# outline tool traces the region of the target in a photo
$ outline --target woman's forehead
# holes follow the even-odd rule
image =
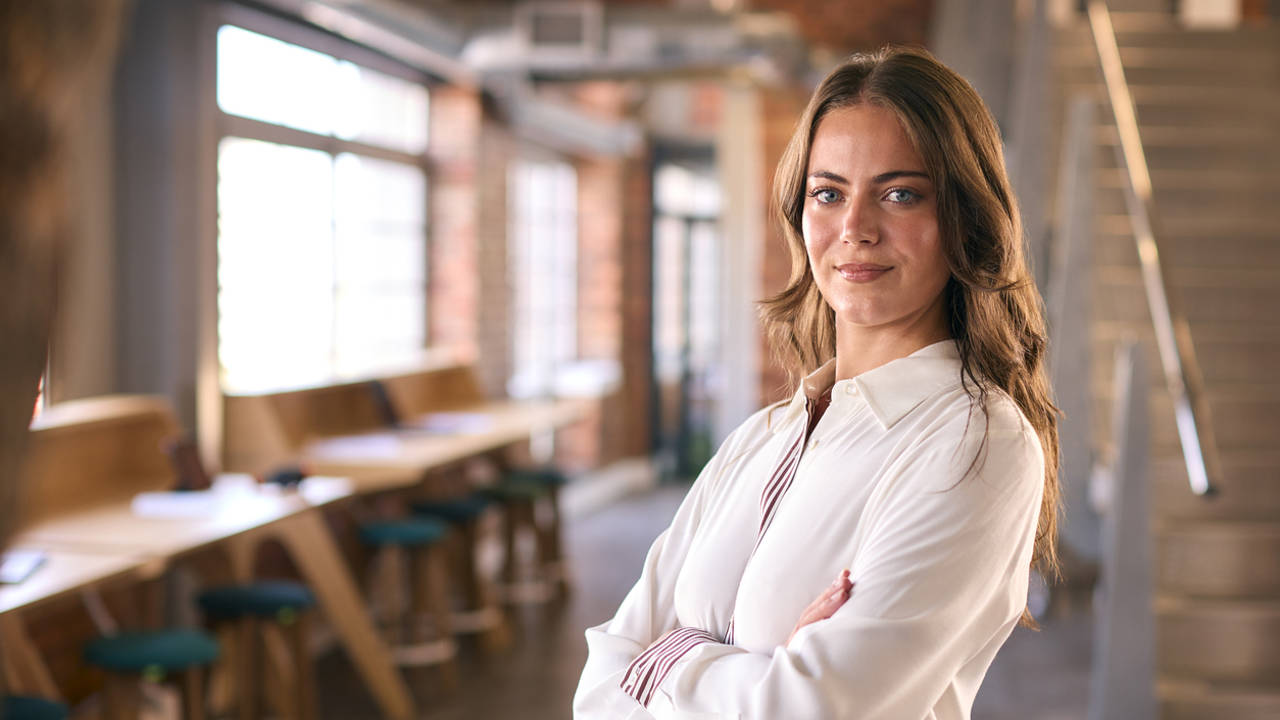
[[[927,172],[927,168],[903,127],[896,113],[887,108],[865,103],[829,110],[818,122],[810,149],[806,174],[822,171],[841,173],[840,169],[859,175],[876,176],[887,172],[902,171]]]

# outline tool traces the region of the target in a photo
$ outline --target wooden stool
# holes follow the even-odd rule
[[[221,636],[235,638],[228,645],[228,663],[234,667],[238,716],[242,720],[255,720],[261,717],[262,676],[260,669],[263,651],[274,647],[277,652],[268,655],[272,660],[276,678],[292,689],[292,704],[283,692],[279,697],[286,706],[284,715],[302,720],[314,720],[317,716],[313,666],[309,646],[311,611],[316,605],[315,597],[305,585],[286,581],[260,581],[251,583],[214,588],[201,593],[197,600],[208,621]],[[281,640],[273,646],[268,643],[272,637]],[[278,635],[268,636],[267,630],[278,631]]]
[[[401,556],[407,552],[411,599],[407,608],[393,608],[392,617],[384,624],[388,642],[398,665],[414,667],[439,664],[442,678],[449,687],[456,686],[456,670],[454,659],[457,649],[450,626],[446,576],[443,552],[448,526],[426,517],[363,523],[358,531],[362,542],[378,550],[377,569],[381,577],[380,591],[369,594],[371,598],[380,596],[387,601],[402,598],[400,574],[404,564]],[[429,620],[434,627],[431,633],[424,627],[423,620]]]
[[[205,716],[203,676],[206,667],[218,658],[219,648],[215,639],[202,631],[181,629],[131,632],[95,638],[85,647],[85,660],[89,665],[103,669],[107,673],[105,689],[105,716],[111,720],[136,720],[140,679],[159,681],[169,674],[181,672],[184,715],[188,720],[202,720]]]
[[[491,585],[482,576],[476,561],[476,556],[480,540],[480,518],[491,505],[491,501],[480,493],[456,498],[415,501],[410,506],[416,515],[446,522],[456,531],[451,543],[457,570],[454,576],[461,580],[461,609],[451,614],[451,626],[454,633],[483,633],[487,649],[494,651],[505,648],[509,640],[504,615],[499,607]]]
[[[502,482],[481,490],[485,495],[500,503],[504,510],[504,531],[506,551],[503,574],[505,600],[514,603],[542,603],[565,594],[569,587],[560,538],[559,487],[565,483],[564,475],[552,470],[513,470],[506,473]],[[521,567],[518,549],[518,536],[523,528],[533,535],[536,550],[534,564]],[[545,501],[551,515],[546,522],[538,522],[537,511],[539,501]]]

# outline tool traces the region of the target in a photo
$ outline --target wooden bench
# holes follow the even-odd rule
[[[234,471],[262,473],[275,466],[297,461],[303,448],[313,440],[391,429],[393,418],[406,419],[438,411],[457,411],[478,405],[484,401],[470,366],[450,364],[373,379],[337,383],[272,393],[226,396],[224,419],[224,467]],[[383,406],[373,385],[379,382],[391,407]]]
[[[387,717],[413,718],[413,702],[403,678],[396,671],[389,652],[369,622],[360,593],[319,510],[319,505],[349,497],[349,490],[314,503],[295,494],[255,492],[241,499],[245,512],[174,516],[138,516],[130,502],[140,492],[170,490],[177,479],[162,446],[181,432],[168,403],[160,397],[116,396],[67,403],[50,409],[33,427],[21,476],[19,526],[14,545],[52,553],[57,565],[79,573],[84,587],[138,572],[153,578],[173,562],[215,546],[224,551],[236,582],[252,578],[256,549],[264,540],[278,541],[309,587],[314,591],[327,618]],[[21,610],[37,605],[43,597],[5,597],[2,627],[6,654],[11,652],[16,639],[20,658],[28,665],[37,665],[39,633],[29,638],[17,618]],[[79,567],[63,556],[70,551],[121,560],[122,567]],[[70,579],[42,578],[50,595],[66,596],[75,589]],[[33,678],[42,689],[53,685],[47,670]],[[57,618],[34,618],[37,625]]]
[[[180,428],[167,401],[159,397],[117,395],[68,402],[53,406],[36,420],[30,431],[27,450],[20,473],[18,530],[46,519],[128,500],[138,493],[171,489],[175,482],[175,474],[161,446],[179,435]]]

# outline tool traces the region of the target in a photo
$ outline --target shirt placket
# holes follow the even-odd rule
[[[760,499],[761,519],[753,548],[747,559],[748,564],[758,548],[782,501],[793,482],[806,449],[810,444],[810,439],[818,421],[829,405],[830,397],[829,392],[817,398],[807,397],[805,406],[806,420],[801,426],[797,435],[787,447],[765,486]],[[729,621],[725,643],[733,644],[736,612]]]

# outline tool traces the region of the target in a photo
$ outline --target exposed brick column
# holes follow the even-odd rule
[[[479,194],[477,235],[479,244],[477,273],[479,286],[477,339],[479,350],[477,372],[483,388],[492,397],[506,395],[506,384],[512,373],[512,288],[508,276],[508,172],[510,160],[516,155],[516,141],[505,127],[488,119],[483,125],[480,153],[481,161],[477,170],[477,189]]]
[[[430,262],[429,342],[432,346],[453,348],[462,357],[473,359],[478,355],[478,336],[480,277],[478,272],[480,191],[478,184],[482,142],[483,102],[480,93],[473,89],[447,87],[434,90],[431,100],[432,139],[428,151],[431,168],[429,187]]]
[[[622,246],[622,386],[619,451],[624,456],[647,455],[651,449],[652,316],[651,311],[652,283],[652,178],[648,151],[640,156],[628,159],[624,174]]]
[[[649,409],[648,397],[649,377],[650,213],[649,170],[646,153],[630,157],[590,156],[575,160],[578,191],[578,356],[583,359],[613,360],[620,364],[621,388],[600,400],[586,421],[561,434],[560,461],[571,469],[598,466],[626,456],[645,453],[648,449]],[[615,83],[587,83],[575,88],[574,96],[582,109],[608,120],[627,118],[628,87]]]

